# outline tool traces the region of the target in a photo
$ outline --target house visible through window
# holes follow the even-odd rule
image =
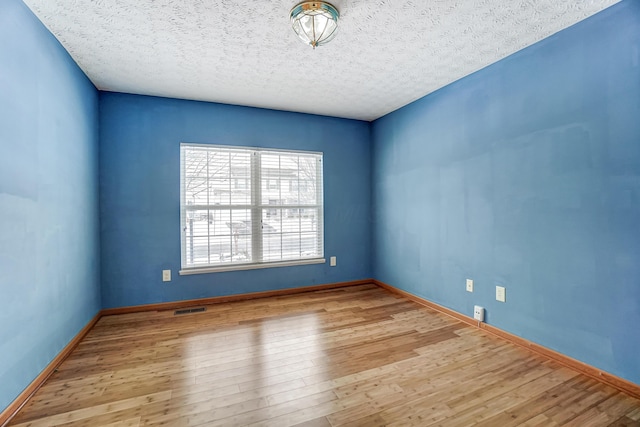
[[[249,188],[248,186],[248,182],[247,178],[234,178],[234,188],[237,189],[241,189],[245,190]]]
[[[194,144],[181,144],[181,220],[182,274],[204,271],[250,268],[320,262],[324,262],[323,223],[322,153]]]

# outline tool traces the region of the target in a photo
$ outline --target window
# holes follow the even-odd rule
[[[243,178],[234,178],[234,188],[239,189],[241,189],[245,190],[249,188],[247,179]]]
[[[298,191],[298,189],[303,192],[307,191],[306,185],[306,181],[290,180],[289,183],[289,190],[292,191]]]
[[[279,181],[276,179],[269,179],[267,182],[267,188],[270,190],[279,190]]]
[[[324,262],[323,225],[322,153],[272,150],[255,148],[189,144],[181,144],[181,222],[182,274],[215,271]],[[291,185],[279,185],[288,181]]]

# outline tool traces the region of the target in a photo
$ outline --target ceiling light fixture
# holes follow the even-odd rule
[[[304,1],[296,6],[291,10],[290,17],[293,29],[302,41],[307,44],[311,45],[314,49],[318,46],[325,44],[332,40],[336,35],[339,16],[338,10],[332,5],[326,2],[320,1]]]

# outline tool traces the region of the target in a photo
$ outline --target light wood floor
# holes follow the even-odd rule
[[[640,401],[550,361],[372,285],[208,306],[205,313],[174,316],[172,312],[154,312],[103,317],[67,360],[14,419],[11,425],[30,426],[172,426],[217,425],[392,426],[557,426],[640,426]]]

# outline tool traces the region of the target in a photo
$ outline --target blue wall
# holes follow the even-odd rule
[[[103,306],[107,308],[297,287],[370,278],[370,126],[366,122],[219,104],[111,93],[100,93],[100,191]],[[181,142],[211,143],[320,151],[324,152],[325,216],[325,256],[338,256],[337,268],[326,264],[180,276],[179,163],[179,146]],[[162,269],[172,269],[172,282],[162,282]]]
[[[488,323],[640,384],[640,132],[640,1],[627,0],[508,58],[444,88],[374,122],[372,129],[373,151],[373,202],[375,211],[373,273],[376,278],[470,316],[475,303],[486,307]],[[507,303],[495,302],[495,285],[506,286]],[[475,293],[465,292],[465,278],[475,279]]]
[[[41,371],[100,309],[97,181],[98,153],[97,148],[98,92],[62,47],[20,0],[1,0],[0,5],[0,410],[4,409]]]

